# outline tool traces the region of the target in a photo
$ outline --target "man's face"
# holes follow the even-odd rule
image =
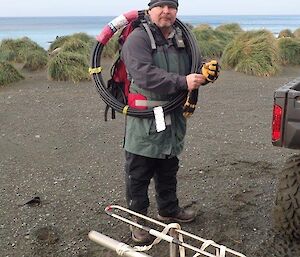
[[[171,27],[174,23],[176,19],[177,11],[177,9],[172,6],[165,5],[162,5],[154,7],[150,10],[149,9],[149,14],[153,23],[154,23],[160,28],[167,28]]]

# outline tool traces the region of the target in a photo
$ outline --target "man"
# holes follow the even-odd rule
[[[126,159],[125,171],[126,193],[128,208],[139,213],[146,214],[149,206],[148,191],[150,180],[154,178],[158,211],[158,220],[165,222],[190,222],[194,220],[196,215],[194,210],[180,208],[176,192],[177,182],[176,176],[179,166],[179,161],[177,157],[183,149],[184,139],[186,131],[186,119],[183,115],[183,108],[180,107],[164,117],[162,129],[158,129],[157,125],[159,121],[154,119],[146,119],[127,116],[125,142],[124,146]],[[189,74],[191,62],[186,47],[177,45],[175,39],[179,37],[181,33],[173,26],[177,16],[178,0],[150,0],[148,14],[146,15],[151,32],[155,41],[155,48],[146,29],[141,26],[135,29],[129,36],[123,46],[121,56],[126,66],[129,77],[131,79],[130,94],[128,98],[130,106],[141,109],[161,105],[171,100],[183,91],[197,89],[203,84],[207,83],[206,77],[201,74]],[[132,228],[132,238],[137,242],[146,242],[150,240],[150,235],[146,232],[136,228]],[[213,76],[217,77],[216,71]]]

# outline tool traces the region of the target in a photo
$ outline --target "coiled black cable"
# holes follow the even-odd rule
[[[126,109],[126,115],[142,118],[151,118],[154,116],[153,107],[146,110],[135,109],[129,107],[125,104],[120,102],[110,93],[104,80],[101,72],[99,73],[93,73],[92,77],[95,83],[96,88],[102,99],[105,103],[113,109],[120,113],[124,113],[124,109]],[[177,26],[182,30],[183,36],[186,40],[189,49],[191,54],[191,69],[190,73],[195,73],[199,72],[201,64],[201,58],[197,42],[194,36],[186,24],[185,24],[178,19],[175,20],[175,26]],[[181,92],[177,97],[162,106],[164,113],[166,114],[171,112],[180,106],[182,106],[187,98],[192,99],[197,102],[198,90],[194,90],[190,92],[185,91]],[[93,52],[92,50],[91,68],[101,67],[101,56],[105,45],[99,42],[97,42],[94,47]],[[144,13],[144,11],[139,11],[139,13]]]

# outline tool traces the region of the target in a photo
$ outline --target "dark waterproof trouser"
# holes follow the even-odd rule
[[[126,161],[125,171],[126,193],[126,197],[128,208],[139,213],[146,214],[149,206],[148,189],[149,184],[152,177],[154,178],[158,211],[161,216],[171,216],[176,214],[179,209],[177,195],[176,196],[177,180],[176,176],[179,168],[178,164],[179,162],[177,157],[162,159],[150,158],[134,154],[126,151],[125,153]]]

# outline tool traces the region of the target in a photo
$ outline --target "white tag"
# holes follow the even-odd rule
[[[122,28],[128,24],[128,22],[125,16],[123,15],[121,15],[117,17],[110,22],[110,26],[111,24],[116,30],[120,30],[118,29]]]
[[[163,108],[160,106],[153,108],[155,119],[156,124],[156,128],[157,132],[160,132],[165,130],[166,128],[165,120],[164,115]]]

